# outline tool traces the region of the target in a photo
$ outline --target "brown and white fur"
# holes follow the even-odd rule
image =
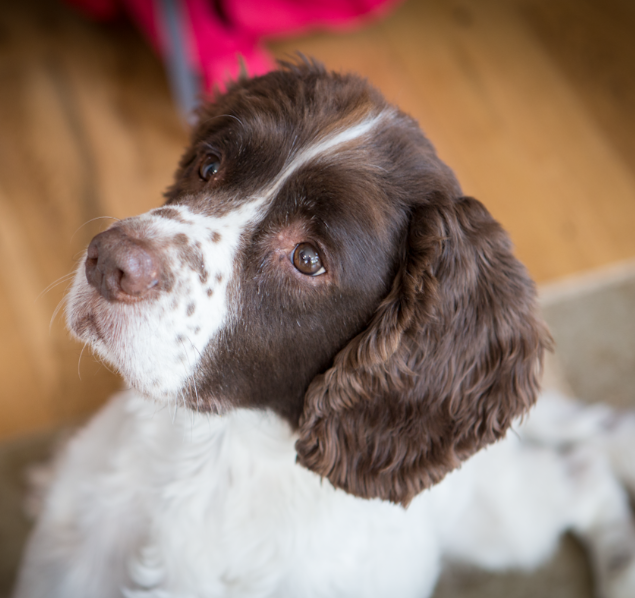
[[[522,265],[513,257],[508,237],[479,201],[462,195],[458,182],[413,121],[359,77],[327,73],[322,66],[302,60],[260,78],[239,81],[213,103],[203,107],[164,207],[120,222],[93,239],[70,293],[67,312],[70,330],[122,373],[131,389],[116,396],[70,443],[27,551],[15,596],[19,598],[424,597],[431,594],[444,558],[496,569],[535,566],[548,557],[564,530],[576,532],[589,547],[600,597],[635,597],[635,541],[626,492],[617,478],[635,485],[635,418],[549,396],[519,425],[537,397],[542,353],[549,344],[548,334],[536,312],[534,287]]]

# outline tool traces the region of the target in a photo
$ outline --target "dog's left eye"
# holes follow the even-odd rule
[[[313,276],[317,276],[325,273],[326,271],[322,264],[322,262],[318,251],[312,244],[306,243],[301,243],[295,247],[292,256],[292,262],[297,270],[306,275]]]
[[[205,181],[208,181],[215,175],[219,172],[221,164],[221,159],[218,155],[214,154],[207,154],[202,161],[199,167],[199,171],[198,172],[201,179]]]

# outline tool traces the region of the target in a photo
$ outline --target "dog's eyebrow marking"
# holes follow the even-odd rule
[[[312,160],[339,146],[364,136],[370,132],[385,118],[392,116],[393,112],[385,110],[358,123],[325,138],[296,153],[291,160],[286,164],[270,186],[265,189],[262,196],[265,200],[274,197],[287,180],[299,169]]]

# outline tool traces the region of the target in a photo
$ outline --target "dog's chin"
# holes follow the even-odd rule
[[[168,351],[161,349],[166,345],[159,339],[152,340],[144,337],[134,306],[120,306],[110,304],[78,276],[73,289],[69,296],[67,307],[67,326],[72,336],[91,350],[98,360],[119,373],[128,387],[157,403],[186,408],[199,413],[223,414],[232,407],[222,397],[202,396],[196,384],[196,367],[190,354],[175,360]]]
[[[95,292],[88,288],[79,293],[74,293],[70,296],[67,314],[67,326],[73,337],[90,349],[94,355],[108,367],[118,372],[124,379],[127,386],[156,401],[171,404],[176,401],[183,405],[184,389],[192,375],[190,369],[183,363],[177,362],[164,355],[158,343],[140,343],[137,325],[117,313],[116,326],[117,335],[113,334],[115,319],[111,313],[113,308]]]

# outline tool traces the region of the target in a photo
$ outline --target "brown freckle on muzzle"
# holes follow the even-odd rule
[[[206,292],[208,297],[212,297],[213,293],[213,289],[209,288],[208,288]]]
[[[189,317],[193,315],[195,311],[196,307],[194,303],[190,303],[187,308],[186,313],[187,316]]]
[[[95,316],[91,311],[82,315],[79,319],[74,322],[73,327],[74,332],[81,338],[88,333],[94,334],[97,338],[101,339],[100,333],[97,327]]]
[[[199,275],[199,281],[203,284],[208,280],[208,273],[206,269],[204,259],[198,242],[191,245],[187,235],[179,233],[172,239],[172,243],[177,249],[178,258],[182,264],[188,267]]]
[[[157,216],[168,219],[183,223],[188,223],[175,208],[164,207],[153,210],[152,215]]]
[[[211,242],[216,243],[220,242],[221,238],[222,238],[220,234],[218,232],[214,231],[210,234],[210,238]]]

